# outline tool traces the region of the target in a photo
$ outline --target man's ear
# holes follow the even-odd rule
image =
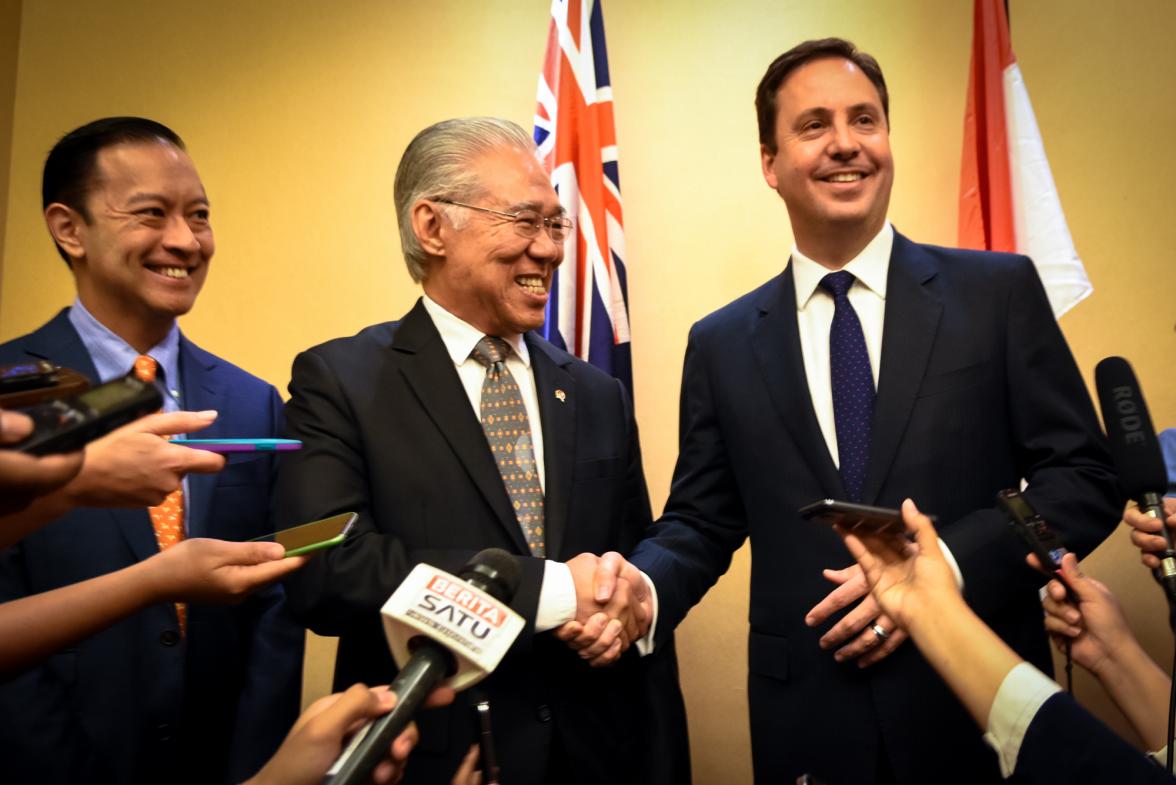
[[[417,201],[411,208],[411,219],[413,232],[422,248],[427,254],[434,256],[445,256],[445,242],[442,236],[443,218],[437,205],[427,200],[422,199]]]
[[[46,224],[54,241],[70,259],[71,267],[73,262],[85,257],[84,245],[81,239],[81,234],[85,226],[85,220],[76,210],[61,203],[55,202],[47,206],[44,213]]]
[[[775,190],[777,187],[777,178],[773,166],[777,152],[769,149],[767,145],[761,144],[760,146],[762,174],[765,180],[770,187]]]

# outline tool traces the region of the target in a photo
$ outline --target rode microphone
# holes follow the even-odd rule
[[[1123,357],[1108,357],[1097,364],[1095,372],[1096,385],[1102,415],[1111,451],[1123,488],[1137,503],[1141,512],[1160,521],[1160,528],[1167,547],[1156,575],[1171,603],[1176,604],[1176,554],[1171,535],[1164,521],[1162,498],[1167,486],[1166,470],[1160,446],[1145,402],[1136,377],[1129,363]]]
[[[358,733],[326,775],[331,785],[356,785],[369,782],[372,770],[383,759],[393,739],[402,732],[430,692],[442,682],[458,691],[473,685],[494,670],[524,626],[524,620],[506,605],[518,590],[522,570],[516,558],[504,550],[492,548],[477,553],[456,576],[425,564],[417,564],[381,609],[386,635],[400,672],[389,688],[398,695],[395,708]]]

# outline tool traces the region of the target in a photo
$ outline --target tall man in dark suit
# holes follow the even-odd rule
[[[286,416],[289,434],[304,441],[304,449],[281,467],[275,503],[280,522],[295,521],[353,509],[360,513],[356,534],[287,584],[292,608],[318,633],[340,636],[335,685],[387,683],[396,673],[381,627],[379,609],[414,565],[423,562],[454,571],[484,547],[501,547],[519,556],[524,577],[512,605],[529,623],[498,669],[471,693],[490,701],[501,781],[515,785],[547,783],[676,783],[689,781],[684,715],[672,645],[644,659],[631,649],[611,668],[595,669],[548,631],[571,619],[586,620],[600,609],[589,597],[597,553],[631,549],[644,534],[651,519],[635,424],[627,395],[618,381],[551,345],[532,332],[542,324],[550,284],[572,228],[524,130],[504,120],[477,118],[442,122],[421,131],[408,147],[397,170],[395,192],[402,247],[410,273],[425,293],[405,318],[312,348],[295,359]],[[409,783],[447,782],[475,737],[470,693],[453,705],[418,717],[422,738],[406,770]],[[610,634],[619,632],[628,600],[623,590],[608,610]]]
[[[803,43],[771,64],[757,93],[763,175],[785,201],[796,242],[784,273],[697,323],[690,333],[682,381],[680,453],[665,514],[630,559],[654,581],[659,605],[656,640],[670,632],[729,565],[731,553],[749,536],[752,548],[748,691],[756,781],[787,783],[806,771],[829,783],[999,782],[996,760],[937,676],[869,596],[859,568],[851,565],[833,531],[797,516],[797,508],[825,497],[896,508],[908,496],[940,518],[944,543],[970,605],[1024,657],[1045,670],[1050,663],[1036,590],[1043,580],[1024,565],[1024,551],[993,507],[995,492],[1028,481],[1027,495],[1073,551],[1085,555],[1114,527],[1121,502],[1086,391],[1029,258],[918,245],[893,230],[886,217],[893,176],[886,87],[877,62],[844,41],[832,39]]]
[[[298,712],[302,632],[284,617],[281,587],[270,587],[235,607],[159,604],[137,613],[0,686],[0,756],[7,779],[54,783],[239,782],[256,772],[275,750]],[[180,333],[175,319],[193,308],[215,250],[205,190],[179,136],[163,125],[139,118],[106,118],[72,131],[55,146],[46,162],[43,181],[44,212],[51,235],[76,280],[77,300],[38,330],[0,346],[0,363],[44,358],[102,382],[148,365],[165,395],[165,411],[192,410],[192,422],[217,420],[200,434],[204,437],[275,436],[280,430],[281,400],[269,385],[192,344]],[[88,461],[65,491],[82,498],[113,503],[141,484],[148,497],[139,509],[76,509],[0,554],[0,600],[39,593],[134,565],[181,537],[244,540],[267,532],[271,459],[231,461],[220,473],[184,475],[193,470],[217,471],[220,457],[168,444],[157,434],[132,432],[117,444],[94,443],[110,460]]]

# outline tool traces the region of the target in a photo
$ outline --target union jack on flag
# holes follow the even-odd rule
[[[620,379],[632,394],[632,379],[623,224],[611,86],[600,0],[554,0],[543,70],[539,78],[534,135],[540,157],[566,211],[577,227],[565,242],[564,262],[554,277],[543,334],[548,340]]]

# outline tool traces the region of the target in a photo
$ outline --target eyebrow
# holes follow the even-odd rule
[[[131,205],[144,202],[157,202],[170,203],[171,200],[161,194],[150,192],[135,192],[127,199],[126,204]],[[187,206],[199,204],[210,206],[210,202],[206,196],[201,196],[189,202]]]
[[[517,212],[521,210],[531,210],[538,213],[543,214],[542,204],[536,201],[527,201],[514,203],[505,208],[502,212]],[[561,204],[557,215],[561,217],[566,217],[567,213],[566,208]]]

